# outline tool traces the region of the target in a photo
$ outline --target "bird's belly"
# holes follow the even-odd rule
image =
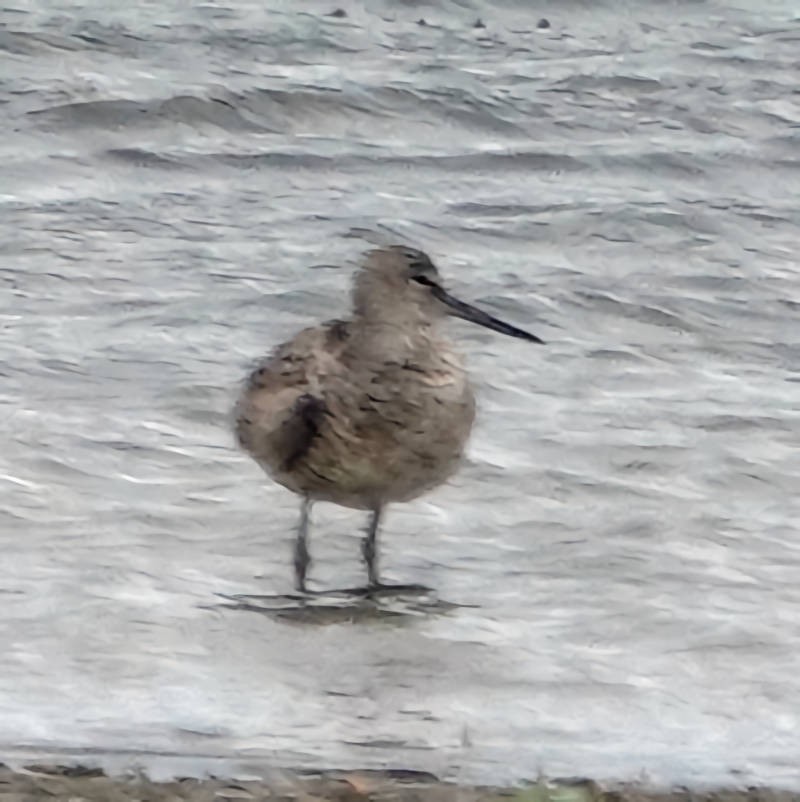
[[[344,506],[367,509],[389,502],[410,500],[444,482],[458,467],[474,420],[474,402],[469,386],[465,385],[447,390],[407,396],[373,403],[365,409],[353,410],[332,401],[330,413],[305,459],[295,467],[291,488],[316,499],[332,501]]]

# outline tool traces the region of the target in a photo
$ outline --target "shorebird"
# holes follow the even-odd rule
[[[278,346],[246,379],[235,409],[235,430],[239,443],[273,480],[299,495],[302,501],[294,553],[295,587],[304,594],[310,559],[308,541],[311,503],[320,500],[371,512],[361,551],[368,571],[368,589],[380,589],[376,540],[382,513],[388,503],[409,501],[441,484],[457,469],[475,417],[475,402],[468,375],[439,325],[449,314],[536,344],[544,341],[453,297],[442,284],[438,270],[426,254],[411,247],[393,246],[369,251],[353,279],[353,316],[347,320],[332,320],[300,331],[294,338]]]

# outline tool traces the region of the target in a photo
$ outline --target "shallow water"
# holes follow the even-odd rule
[[[467,782],[513,781],[540,773],[678,782],[766,782],[800,788],[800,587],[800,341],[797,245],[800,228],[799,20],[795,2],[375,3],[331,17],[335,3],[210,5],[11,2],[0,10],[0,213],[3,420],[0,599],[0,758],[56,753],[142,766],[153,772],[262,771],[268,766],[403,766]],[[216,594],[281,594],[291,590],[289,552],[298,503],[233,447],[227,415],[239,381],[252,361],[306,322],[346,312],[348,276],[366,230],[427,249],[459,295],[547,339],[543,349],[454,323],[476,379],[481,411],[466,466],[452,482],[420,501],[391,510],[382,541],[387,578],[429,584],[452,609],[410,604],[391,617],[367,605],[310,618],[234,608]],[[362,582],[358,553],[361,515],[321,504],[315,510],[313,579],[319,588]]]

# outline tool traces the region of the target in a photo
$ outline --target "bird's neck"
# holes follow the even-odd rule
[[[385,360],[400,361],[427,358],[436,350],[436,344],[441,338],[438,324],[429,321],[409,325],[409,321],[396,321],[385,318],[376,321],[360,320],[354,333],[358,350],[366,354],[370,354]]]

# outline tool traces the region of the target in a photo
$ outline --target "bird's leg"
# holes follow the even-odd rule
[[[372,511],[368,526],[366,535],[362,542],[362,551],[363,557],[366,563],[368,575],[368,587],[372,588],[376,588],[380,586],[378,575],[377,546],[377,535],[381,514],[381,507],[379,506]]]
[[[307,497],[304,496],[301,507],[301,512],[294,552],[295,583],[297,591],[301,593],[306,593],[306,576],[308,567],[311,561],[308,549],[307,542],[310,518],[311,502]]]

